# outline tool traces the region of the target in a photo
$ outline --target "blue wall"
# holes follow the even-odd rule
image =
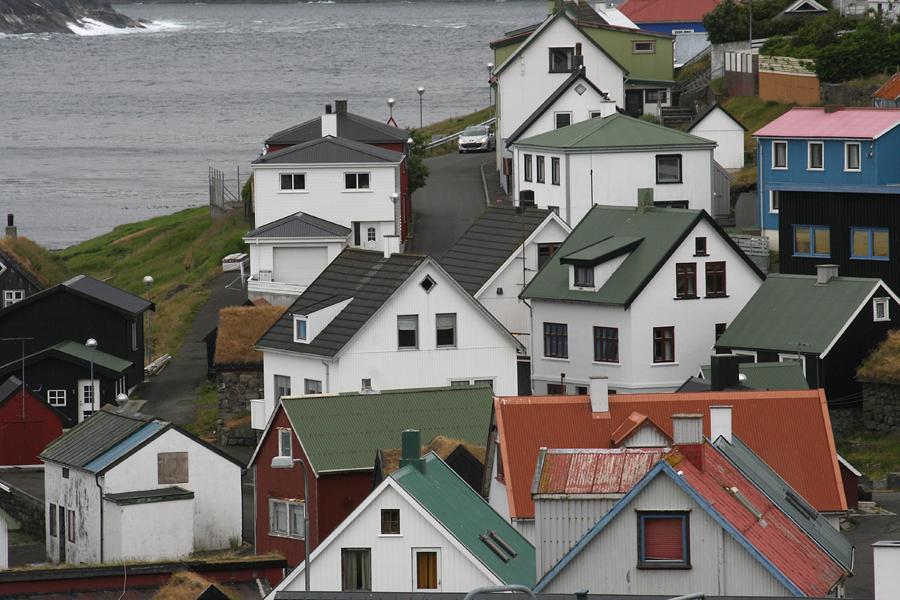
[[[678,30],[693,29],[694,33],[705,33],[706,31],[701,22],[667,22],[663,23],[635,23],[640,29],[668,34],[672,34],[672,30]]]

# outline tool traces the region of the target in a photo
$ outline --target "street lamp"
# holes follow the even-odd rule
[[[421,86],[417,88],[417,92],[419,96],[420,100],[420,131],[423,127],[423,96],[425,91],[424,87]]]
[[[396,123],[393,118],[393,107],[395,103],[396,102],[394,98],[388,98],[387,103],[389,107],[390,111],[390,117],[388,123],[388,124],[393,123],[396,125]]]
[[[486,65],[488,71],[488,75],[489,79],[488,78],[489,100],[489,118],[493,117],[492,116],[492,104],[491,81],[491,76],[494,65],[492,62],[488,62]]]
[[[304,554],[305,591],[310,591],[309,557],[310,551],[309,524],[309,507],[308,482],[305,464],[302,458],[298,458],[294,459],[289,456],[274,456],[271,462],[271,468],[276,469],[293,469],[294,463],[301,463],[304,482],[304,541],[305,545]],[[289,510],[287,515],[289,528],[290,513]]]
[[[90,350],[90,377],[91,399],[91,411],[92,413],[97,405],[96,398],[96,390],[94,382],[94,351],[98,346],[98,342],[94,338],[90,338],[85,342],[85,346]]]
[[[147,324],[148,346],[148,366],[152,361],[152,347],[151,324],[151,319],[150,310],[148,306],[147,315]],[[143,278],[143,282],[147,288],[147,299],[150,303],[150,287],[154,282],[153,277],[148,275]]]

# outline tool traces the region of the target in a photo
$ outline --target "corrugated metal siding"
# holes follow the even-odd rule
[[[628,70],[630,79],[653,80],[672,82],[674,77],[674,39],[662,37],[643,35],[637,32],[600,29],[585,27],[583,32],[593,39],[618,62]],[[633,41],[655,41],[656,52],[651,54],[633,54]]]
[[[144,427],[127,438],[86,465],[85,464],[84,469],[91,472],[99,472],[107,467],[167,426],[167,424],[159,423],[148,423]]]
[[[495,68],[500,66],[503,62],[517,50],[521,44],[521,42],[518,43],[506,45],[494,48],[494,61]]]
[[[538,569],[537,574],[539,578],[551,569],[584,535],[588,530],[608,512],[618,500],[612,499],[549,499],[535,501],[536,546],[539,554],[537,563]]]

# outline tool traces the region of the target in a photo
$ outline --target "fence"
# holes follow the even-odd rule
[[[768,274],[770,265],[769,262],[770,258],[769,249],[768,238],[763,236],[755,236],[739,234],[730,234],[731,238],[739,247],[764,273]]]
[[[210,213],[212,218],[217,219],[224,217],[226,213],[230,210],[226,203],[241,203],[240,192],[241,188],[240,181],[240,170],[238,166],[237,175],[237,194],[230,191],[225,184],[225,173],[209,166],[209,195]],[[245,207],[245,218],[250,216],[250,208],[249,205]]]

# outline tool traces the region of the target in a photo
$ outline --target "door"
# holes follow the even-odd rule
[[[78,380],[78,392],[79,422],[84,420],[100,408],[99,399],[100,386],[99,381],[95,379],[92,386],[91,380]]]
[[[67,539],[66,518],[66,508],[61,505],[58,506],[59,542],[59,563],[64,564],[66,561],[66,543]]]
[[[439,558],[440,552],[440,548],[415,548],[413,551],[413,591],[440,591],[440,562]]]
[[[275,282],[290,284],[308,285],[321,273],[328,264],[327,255],[327,248],[323,247],[299,248],[284,247],[286,248],[274,248],[273,259],[273,278]]]
[[[640,117],[643,113],[643,90],[626,90],[625,95],[625,110],[627,114],[635,118]]]

